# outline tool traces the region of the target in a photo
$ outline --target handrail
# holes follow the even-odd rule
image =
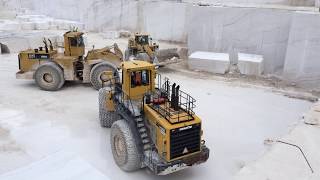
[[[196,100],[188,94],[182,90],[178,89],[177,92],[178,97],[176,97],[175,101],[177,101],[178,109],[170,107],[173,102],[171,102],[172,97],[172,86],[170,83],[169,78],[165,77],[166,78],[161,78],[161,74],[157,74],[156,79],[157,84],[156,85],[156,89],[158,89],[158,91],[152,92],[153,99],[165,98],[167,102],[170,102],[170,106],[169,107],[169,103],[165,103],[163,106],[155,105],[152,106],[154,110],[155,110],[166,119],[170,121],[171,120],[177,120],[179,123],[182,118],[188,117],[187,118],[187,120],[192,120],[195,113],[193,110],[196,106],[195,104]],[[181,115],[180,111],[183,110],[186,114]],[[172,116],[177,115],[177,118]],[[164,79],[164,82],[161,80]],[[176,112],[179,111],[179,113]]]

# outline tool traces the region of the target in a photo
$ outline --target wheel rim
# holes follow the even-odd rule
[[[103,87],[103,85],[106,86],[110,84],[111,83],[113,83],[109,80],[112,80],[113,76],[114,78],[113,71],[109,70],[111,71],[104,71],[100,73],[98,77],[99,77],[98,80],[101,84]]]
[[[101,73],[100,76],[100,80],[103,82],[105,82],[109,80],[111,78],[108,76],[111,76],[107,74],[108,72],[109,71],[105,71]]]
[[[116,153],[116,154],[118,157],[122,157],[124,156],[126,151],[125,146],[126,148],[123,138],[119,137],[120,136],[115,136],[114,139],[114,145]]]
[[[53,76],[51,74],[47,73],[46,72],[43,76],[43,80],[48,83],[52,83],[53,81]]]

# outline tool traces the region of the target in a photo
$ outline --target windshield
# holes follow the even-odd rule
[[[150,43],[148,41],[148,39],[149,41],[148,36],[138,36],[137,35],[136,40],[138,43],[139,44],[140,44],[144,45]]]
[[[141,71],[137,71],[131,72],[131,85],[132,89],[134,87],[143,85],[144,86],[149,85],[149,71],[147,70],[143,70]]]
[[[80,47],[84,46],[84,44],[83,37],[81,36],[79,37],[74,37],[70,38],[70,42],[71,46],[75,46]]]

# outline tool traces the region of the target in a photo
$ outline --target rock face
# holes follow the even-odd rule
[[[263,55],[265,62],[265,69],[266,73],[273,73],[283,68],[284,61],[286,53],[287,42],[289,37],[290,25],[292,12],[283,10],[251,8],[221,7],[204,7],[194,6],[189,10],[190,16],[188,19],[189,23],[188,30],[188,47],[190,53],[197,51],[209,51],[225,53],[225,52],[229,52],[229,49],[235,49],[241,52],[251,54],[258,54]]]
[[[254,75],[258,76],[262,74],[263,72],[263,56],[259,55],[251,54],[238,53],[238,62],[237,64],[241,74],[250,75]]]
[[[320,29],[320,17],[318,13],[296,13],[294,16],[291,28],[286,55],[284,69],[284,78],[298,85],[313,88],[320,88],[320,63],[319,59],[320,55],[320,42],[319,38],[320,34],[319,27]]]
[[[220,53],[206,52],[198,51],[193,53],[189,56],[188,63],[189,68],[193,70],[197,70],[215,73],[220,74],[225,74],[227,71],[230,64],[229,55],[224,53]]]
[[[228,4],[232,3],[237,4],[256,4],[260,5],[267,4],[284,5],[299,6],[314,6],[315,2],[315,0],[222,0],[202,0],[201,2],[205,3],[218,4]],[[198,3],[200,1],[198,0],[181,0],[184,2],[194,3]]]
[[[189,53],[200,51],[206,51],[220,53],[227,53],[231,49],[235,49],[239,52],[250,54],[258,54],[263,56],[263,70],[265,74],[279,74],[283,73],[284,79],[304,87],[320,88],[320,66],[317,60],[318,54],[318,34],[320,15],[317,11],[320,5],[320,0],[207,0],[200,1],[212,5],[208,6],[196,5],[200,0],[185,0],[175,1],[153,0],[95,0],[91,1],[83,0],[58,0],[54,1],[46,0],[41,1],[31,0],[20,1],[16,0],[0,0],[0,31],[27,30],[68,30],[75,26],[81,30],[85,29],[89,31],[100,32],[113,32],[117,34],[105,33],[105,37],[118,37],[119,30],[138,31],[148,32],[155,39],[187,43]],[[308,7],[294,7],[296,6],[310,6]]]

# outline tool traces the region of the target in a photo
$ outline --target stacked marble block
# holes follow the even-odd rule
[[[228,72],[230,67],[231,63],[229,56],[229,54],[223,53],[206,52],[202,51],[196,51],[189,56],[188,63],[189,68],[193,70],[198,70],[203,71],[220,74],[224,74]],[[263,72],[263,57],[260,55],[238,53],[238,60],[236,64],[241,74],[250,75],[254,75],[258,76],[262,74]]]
[[[188,64],[190,69],[204,71],[208,72],[221,74],[225,74],[230,64],[229,55],[224,53],[214,53],[210,52],[196,51],[189,56]]]
[[[261,75],[263,72],[263,56],[259,55],[251,54],[238,53],[238,61],[237,65],[239,70],[241,74],[250,75]]]

